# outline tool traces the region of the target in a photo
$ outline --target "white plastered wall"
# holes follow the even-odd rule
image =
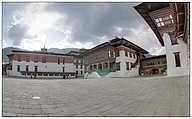
[[[78,67],[75,66],[76,70],[75,72],[78,71],[77,77],[78,76],[84,76],[84,66],[85,65],[81,64],[78,64]],[[78,62],[81,63],[81,60],[80,59],[74,59],[76,60],[73,62],[77,62],[75,61],[78,60]],[[82,65],[82,69],[81,66],[81,65]],[[82,70],[82,75],[81,73]]]
[[[131,67],[131,63],[135,63],[137,59],[137,57],[133,58],[133,55],[131,59],[129,56],[129,52],[128,54],[128,58],[126,55],[125,57],[125,51],[123,50],[121,50],[119,54],[119,57],[116,57],[116,63],[120,62],[120,71],[112,72],[111,72],[107,75],[105,76],[108,77],[129,77],[138,76],[139,74],[139,65],[140,67],[139,63],[135,68],[132,68]],[[129,62],[129,67],[130,67],[129,69],[131,68],[131,70],[129,70],[126,69],[126,62]],[[125,46],[121,46],[119,47],[123,47]]]
[[[17,72],[17,66],[20,65],[20,71],[26,71],[26,65],[30,66],[29,67],[29,72],[32,71],[34,71],[36,65],[37,67],[38,65],[38,72],[63,72],[63,67],[65,67],[65,72],[75,72],[75,65],[72,63],[64,63],[66,64],[60,63],[61,64],[55,63],[50,63],[46,62],[48,63],[36,62],[38,63],[33,62],[29,62],[23,61],[20,62],[13,60],[12,65],[12,70],[8,70],[7,72],[9,77],[10,76],[18,76],[25,77],[23,74],[22,76],[20,72]],[[40,77],[39,75],[38,77]],[[58,77],[57,75],[56,77]]]
[[[171,43],[170,36],[166,33],[163,34],[163,39],[165,46],[166,51],[167,67],[167,75],[170,76],[188,75],[189,75],[189,67],[187,65],[187,44],[181,39],[177,38],[178,44],[176,45],[172,45]],[[180,52],[179,55],[180,55],[180,59],[181,67],[176,67],[175,58],[175,57],[174,53],[176,52]]]

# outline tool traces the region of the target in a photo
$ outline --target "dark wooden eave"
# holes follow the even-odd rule
[[[151,18],[149,14],[150,12],[164,8],[168,7],[171,8],[173,14],[175,25],[175,31],[176,37],[183,37],[183,41],[187,42],[187,40],[189,32],[189,2],[155,2],[144,2],[134,7],[136,10],[144,19],[151,28],[160,42],[163,47],[164,45],[164,43],[162,37],[159,32],[157,27],[154,22]]]
[[[151,28],[152,30],[153,31],[160,42],[163,47],[164,45],[164,43],[162,37],[159,32],[156,25],[150,16],[149,13],[156,10],[163,8],[169,7],[169,3],[163,2],[144,2],[134,7],[136,10],[144,19]]]
[[[187,42],[187,40],[188,36],[187,36],[189,33],[189,21],[190,23],[189,16],[189,2],[174,2],[176,3],[171,3],[170,5],[172,8],[174,12],[176,24],[176,37],[182,37],[184,42],[188,43]]]
[[[184,42],[189,43],[187,44],[191,44],[189,42],[190,37],[189,39],[190,35],[190,3],[189,2],[184,4],[185,12],[185,17],[184,30],[184,34],[183,38]]]
[[[133,43],[123,38],[119,39],[121,38],[117,38],[113,40],[111,40],[110,45],[113,46],[117,47],[121,45],[125,46],[126,47],[130,48],[136,51],[144,54],[148,54],[149,52],[140,47]]]
[[[94,51],[104,47],[109,46],[117,47],[121,45],[125,46],[126,47],[130,48],[137,51],[138,52],[145,54],[148,54],[149,52],[138,46],[127,40],[123,38],[119,38],[115,37],[117,38],[110,40],[110,42],[106,42],[96,46],[96,47],[93,48],[83,53],[82,54],[82,55],[86,55],[93,52]]]

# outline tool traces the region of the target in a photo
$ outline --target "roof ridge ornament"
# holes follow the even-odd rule
[[[44,43],[44,48],[41,48],[42,53],[43,52],[47,52],[47,48],[46,50],[45,45]]]
[[[115,38],[111,40],[109,40],[109,42],[113,42],[120,39],[120,37],[119,39],[116,35]]]

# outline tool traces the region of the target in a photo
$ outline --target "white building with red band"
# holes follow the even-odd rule
[[[53,77],[62,78],[75,77],[76,75],[74,62],[74,58],[73,56],[68,54],[64,54],[48,52],[46,50],[38,51],[20,51],[14,50],[13,49],[12,54],[8,55],[9,59],[9,65],[7,71],[7,75],[9,76],[28,77],[40,78],[43,77]]]

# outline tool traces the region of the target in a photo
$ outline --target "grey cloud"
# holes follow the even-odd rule
[[[114,27],[117,26],[124,28],[137,28],[137,26],[144,24],[144,20],[140,19],[133,7],[134,6],[138,4],[139,3],[61,3],[59,4],[52,4],[47,7],[48,12],[49,11],[54,11],[58,12],[62,14],[67,14],[68,18],[67,22],[63,23],[65,25],[69,25],[73,27],[72,36],[72,40],[75,41],[85,42],[90,41],[96,44],[100,43],[98,38],[97,40],[98,37],[107,36],[107,38],[112,38],[117,34],[114,30]]]
[[[53,3],[48,5],[45,10],[49,12],[57,12],[64,16],[67,16],[67,21],[62,19],[57,22],[60,28],[67,29],[72,27],[72,42],[74,41],[83,42],[81,43],[91,42],[95,45],[101,43],[101,37],[105,36],[106,40],[110,40],[112,38],[116,35],[121,36],[122,35],[129,40],[144,48],[148,50],[152,47],[160,47],[158,41],[154,34],[147,24],[143,19],[136,11],[133,7],[140,3]],[[29,26],[25,25],[18,24],[13,26],[9,29],[8,34],[9,38],[13,40],[14,45],[19,45],[21,42],[21,40],[27,37],[34,37],[27,34],[28,27]],[[137,29],[141,29],[144,33],[137,34],[131,30],[134,29],[137,33]],[[122,32],[118,33],[114,28],[117,27],[122,27]]]
[[[138,26],[132,27],[132,28],[131,30],[130,28],[126,28],[122,29],[121,34],[118,36],[122,36],[124,37],[128,40],[147,50],[149,51],[151,47],[161,47],[159,42],[157,38],[155,38],[155,34],[152,32],[150,28],[143,25],[139,27]],[[134,29],[134,31],[132,30],[133,29]]]
[[[11,27],[10,28],[8,31],[8,36],[10,39],[11,41],[12,39],[13,45],[18,46],[20,45],[21,41],[25,38],[33,38],[37,36],[32,36],[28,35],[28,32],[27,34],[29,27],[29,26],[25,24],[17,24],[15,25],[14,25]]]

